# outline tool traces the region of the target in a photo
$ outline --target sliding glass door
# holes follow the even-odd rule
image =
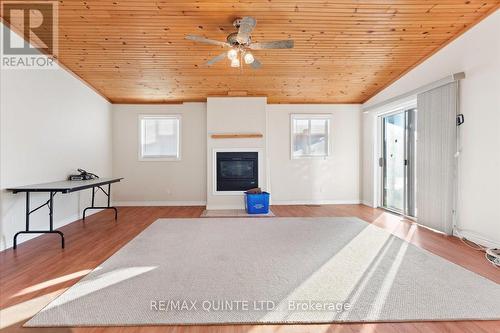
[[[415,185],[416,175],[415,171],[416,143],[415,127],[416,121],[416,109],[408,109],[386,115],[382,117],[382,156],[380,160],[380,165],[382,168],[382,206],[386,209],[410,216],[416,216],[415,193]]]

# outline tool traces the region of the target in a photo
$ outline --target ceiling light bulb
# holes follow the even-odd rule
[[[238,53],[239,52],[235,49],[232,49],[228,51],[227,55],[230,60],[232,60],[237,59]]]
[[[231,67],[240,67],[240,62],[238,58],[235,58],[231,60]]]
[[[255,60],[253,55],[249,52],[244,55],[244,60],[246,64],[250,64],[254,62],[254,60]]]

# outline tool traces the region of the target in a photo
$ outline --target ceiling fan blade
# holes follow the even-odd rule
[[[249,65],[254,69],[258,69],[262,67],[262,66],[261,62],[254,58],[254,61]]]
[[[185,38],[185,39],[193,41],[198,42],[225,47],[229,47],[230,46],[228,43],[220,41],[209,39],[206,38],[202,36],[194,35],[187,35]]]
[[[206,62],[205,65],[210,66],[226,58],[227,56],[227,52],[225,52],[221,54],[215,57],[214,57]]]
[[[252,17],[248,16],[246,16],[241,19],[239,23],[239,28],[237,36],[236,35],[236,40],[241,44],[245,44],[249,42],[250,40],[250,36],[252,32],[256,25],[256,19]]]
[[[294,47],[294,41],[292,40],[280,40],[282,41],[277,41],[258,43],[253,43],[249,45],[249,48],[254,50],[267,49],[289,49]]]

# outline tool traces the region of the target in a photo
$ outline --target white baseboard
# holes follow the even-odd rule
[[[81,213],[71,215],[63,219],[54,221],[54,229],[60,228],[64,226],[82,219],[83,210]],[[40,236],[45,235],[41,233],[39,234],[23,234],[17,238],[17,244],[19,245],[23,243],[36,238]],[[13,247],[13,241],[12,236],[8,238],[4,239],[5,242],[4,246],[0,246],[0,251],[3,251]],[[86,216],[90,216],[102,211],[102,209],[91,210],[87,211]]]
[[[369,207],[373,208],[377,208],[372,204],[374,203],[367,201],[363,200],[362,202],[361,200],[361,204],[362,204]]]
[[[354,200],[299,200],[295,201],[283,200],[276,201],[278,200],[273,200],[271,201],[271,205],[330,205],[351,204],[360,204],[361,202],[360,200],[356,199]]]
[[[113,206],[168,206],[204,206],[206,205],[206,201],[115,201],[117,202],[113,202]]]
[[[206,210],[207,209],[211,210],[232,209],[243,209],[244,205],[236,204],[238,205],[207,205],[207,201],[117,201],[112,203],[114,207],[115,206],[207,206]],[[359,200],[309,200],[291,201],[285,200],[281,201],[271,200],[271,205],[316,205],[339,204],[359,204],[362,202]]]
[[[458,232],[454,231],[453,234],[459,238],[463,237],[473,242],[486,247],[491,248],[500,248],[500,243],[478,234],[472,231],[464,230],[459,230]]]

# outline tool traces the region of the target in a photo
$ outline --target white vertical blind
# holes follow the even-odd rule
[[[451,235],[453,228],[455,191],[454,187],[456,167],[455,155],[456,149],[456,124],[458,88],[458,81],[418,94],[417,99],[418,110],[417,125],[417,193],[418,223]]]

